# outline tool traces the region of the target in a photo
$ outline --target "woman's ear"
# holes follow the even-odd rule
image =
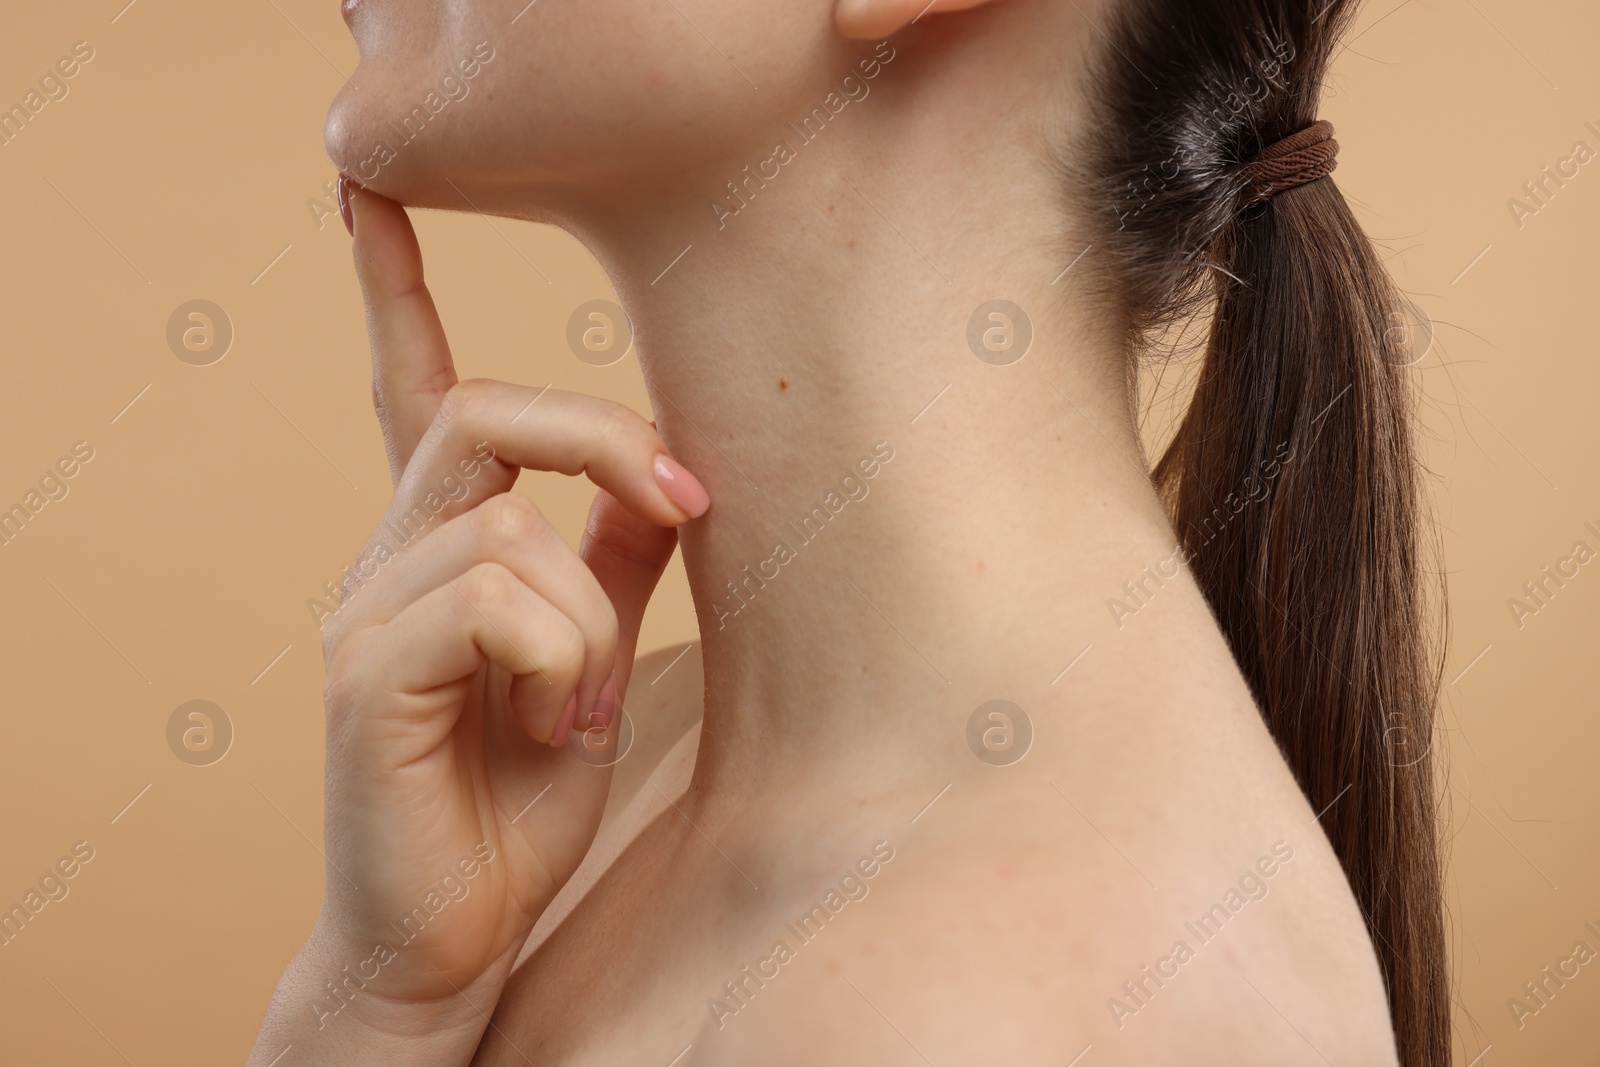
[[[836,0],[835,19],[836,27],[842,36],[852,39],[875,39],[889,36],[922,17],[979,6],[997,0],[894,0]]]

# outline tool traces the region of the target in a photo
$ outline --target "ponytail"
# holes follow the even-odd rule
[[[1450,1062],[1449,1005],[1430,741],[1439,670],[1428,637],[1419,542],[1418,466],[1412,446],[1410,360],[1394,327],[1399,295],[1335,183],[1325,176],[1253,203],[1248,163],[1264,149],[1316,122],[1323,72],[1356,5],[1346,0],[1133,0],[1116,14],[1111,48],[1094,69],[1092,94],[1103,115],[1070,167],[1090,218],[1105,220],[1095,243],[1116,287],[1108,293],[1132,323],[1131,347],[1140,351],[1173,325],[1209,311],[1207,350],[1191,406],[1153,474],[1191,565],[1276,742],[1321,821],[1360,905],[1384,975],[1401,1062],[1409,1067],[1442,1067]]]

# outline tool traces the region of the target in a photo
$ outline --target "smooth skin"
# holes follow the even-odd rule
[[[1150,480],[1118,310],[1086,300],[1083,222],[1063,202],[1058,150],[1086,122],[1083,57],[1105,47],[1098,26],[1118,0],[801,0],[756,8],[747,0],[358,0],[348,15],[363,61],[331,109],[324,139],[340,168],[354,173],[440,78],[485,41],[495,55],[393,160],[359,174],[355,237],[400,514],[483,441],[497,458],[450,517],[353,595],[330,639],[326,902],[322,921],[280,985],[252,1063],[327,1063],[721,1067],[751,1064],[1394,1064],[1378,962],[1339,864],[1267,731],[1193,576],[1148,579],[1176,538]],[[509,385],[455,382],[412,238],[391,201],[557,223],[595,252],[628,310],[656,425],[596,401],[546,394]],[[656,741],[629,758],[619,796],[557,740],[569,692],[582,730],[610,670],[625,693],[639,618],[676,531],[701,626],[699,653],[637,673],[630,706]],[[310,1003],[446,870],[484,840],[496,855],[418,941],[319,1031]],[[578,558],[505,491],[515,465],[589,473],[602,489]],[[1007,367],[976,359],[965,338],[973,310],[1002,297],[1032,317],[1033,348]],[[978,760],[966,740],[973,711],[994,698],[1017,703],[1033,727],[1027,756],[1005,767]],[[775,974],[762,960],[879,845],[893,854]],[[851,475],[856,496],[772,578],[748,578],[799,519]],[[1280,844],[1293,855],[1204,943],[1186,931]],[[686,521],[652,473],[669,448],[704,484],[715,506]],[[790,138],[797,156],[731,212],[727,183],[770,157],[774,138]],[[803,143],[790,125],[829,101],[842,110]],[[1194,955],[1159,985],[1145,977],[1182,939]],[[850,474],[882,442],[874,475]]]
[[[450,503],[419,540],[398,553],[341,605],[324,627],[328,745],[326,820],[327,892],[316,930],[281,985],[251,1062],[268,1062],[290,1044],[315,1047],[326,1062],[362,1062],[389,1050],[460,1063],[474,1048],[485,1022],[472,997],[492,1003],[530,929],[588,850],[607,799],[612,769],[582,761],[567,748],[570,740],[598,753],[615,744],[643,608],[676,544],[675,528],[706,508],[704,489],[679,468],[669,496],[655,470],[667,448],[650,424],[627,408],[591,397],[485,381],[457,382],[448,345],[422,275],[420,251],[403,208],[364,190],[350,196],[357,267],[367,304],[376,404],[397,488],[383,525],[398,524],[436,487],[489,447],[493,456],[469,481],[471,495]],[[509,492],[522,468],[588,475],[599,488],[581,549],[574,553],[527,498]],[[323,1018],[310,1004],[338,1007],[322,986],[349,965],[370,975],[375,944],[396,942],[395,924],[452,872],[468,887],[391,960],[375,964],[382,977]],[[538,418],[520,418],[535,403]]]

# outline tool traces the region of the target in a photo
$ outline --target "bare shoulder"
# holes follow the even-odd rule
[[[1173,844],[1169,861],[1138,870],[1070,806],[1059,819],[1018,820],[1015,797],[951,807],[939,832],[908,833],[867,886],[813,941],[792,935],[793,951],[754,964],[699,1035],[691,1062],[699,1067],[745,1064],[1076,1064],[1247,1064],[1396,1063],[1382,987],[1364,932],[1328,918],[1326,880],[1341,875],[1324,839],[1289,835],[1218,849]],[[1147,843],[1123,842],[1130,855],[1147,856]]]

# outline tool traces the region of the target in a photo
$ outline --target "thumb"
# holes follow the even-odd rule
[[[659,526],[633,514],[610,494],[601,488],[593,501],[579,552],[612,603],[618,623],[616,682],[619,699],[626,689],[635,654],[641,622],[649,600],[677,544],[676,528]]]

